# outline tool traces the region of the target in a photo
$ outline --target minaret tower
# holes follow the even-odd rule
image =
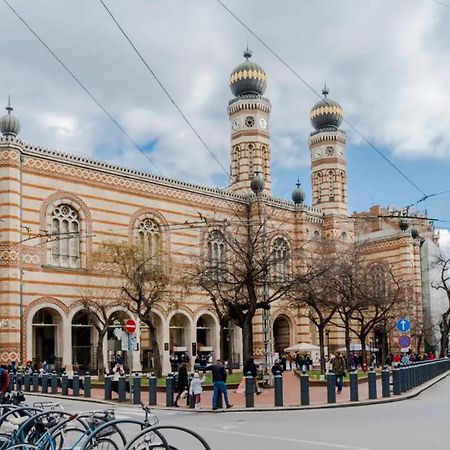
[[[344,132],[338,128],[343,118],[343,110],[338,103],[328,98],[328,90],[325,85],[322,91],[323,99],[316,103],[312,109],[310,115],[311,122],[315,130],[310,134],[309,145],[311,154],[312,182],[312,188],[313,194],[312,205],[321,208],[325,214],[334,215],[347,215],[347,189],[345,152],[346,136]]]
[[[271,109],[271,104],[269,100],[263,97],[267,83],[266,74],[260,66],[251,61],[251,51],[247,48],[244,53],[245,61],[234,69],[230,77],[230,88],[235,97],[229,102],[228,111],[231,128],[231,157],[230,190],[239,193],[251,193],[250,182],[257,172],[264,177],[265,185],[263,193],[271,195],[270,162],[269,118]]]

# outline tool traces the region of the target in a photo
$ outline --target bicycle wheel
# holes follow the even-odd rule
[[[40,449],[36,446],[32,444],[28,444],[22,443],[24,444],[17,444],[13,446],[8,448],[8,450],[38,450]]]
[[[120,450],[119,446],[111,439],[106,437],[102,438],[99,438],[94,441],[88,446],[86,450]]]
[[[55,450],[70,450],[76,446],[81,440],[85,436],[86,430],[81,428],[75,427],[68,427],[58,431],[53,437],[53,442]]]

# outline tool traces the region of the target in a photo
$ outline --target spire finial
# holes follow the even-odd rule
[[[243,56],[248,60],[252,55],[252,53],[250,49],[249,50],[248,41],[247,39],[247,46],[245,50],[244,51]]]
[[[326,80],[324,80],[324,85],[322,91],[323,96],[326,98],[329,93],[329,90],[326,84]]]
[[[9,115],[10,115],[13,110],[13,107],[12,109],[11,104],[10,95],[8,95],[8,105],[5,109],[7,110]]]
[[[299,187],[300,189],[301,184],[298,176],[297,181],[296,185],[298,189]]]

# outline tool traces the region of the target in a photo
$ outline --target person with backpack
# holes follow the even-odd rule
[[[346,366],[346,362],[344,358],[341,353],[341,352],[338,351],[332,363],[332,370],[335,374],[336,376],[337,394],[341,394],[343,386],[343,379],[345,375]]]

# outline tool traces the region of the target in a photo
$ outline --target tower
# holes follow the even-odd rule
[[[265,180],[264,193],[270,194],[271,190],[270,169],[270,142],[268,129],[271,104],[269,100],[263,97],[267,83],[266,75],[263,69],[257,64],[251,61],[251,53],[248,47],[244,53],[245,61],[234,69],[230,77],[230,88],[235,97],[229,101],[228,112],[231,128],[231,156],[230,191],[244,193],[250,192],[250,183],[256,173],[261,174]]]
[[[343,111],[340,105],[327,97],[329,92],[325,85],[322,91],[323,99],[316,103],[312,109],[310,115],[311,122],[315,130],[310,134],[309,145],[311,154],[312,184],[312,190],[313,194],[312,205],[321,208],[325,214],[336,215],[347,215],[347,191],[345,151],[346,137],[345,133],[338,128],[342,121]]]

